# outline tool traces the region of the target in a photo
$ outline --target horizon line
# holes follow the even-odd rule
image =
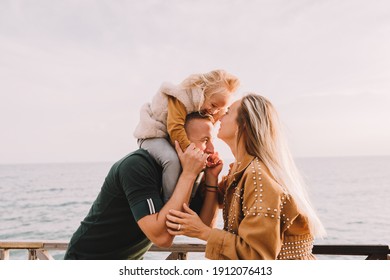
[[[0,166],[9,165],[29,165],[50,164],[81,164],[102,163],[113,163],[119,160],[120,159],[117,159],[112,161],[110,160],[98,160],[94,161],[90,160],[70,161],[53,161],[31,162],[16,162],[6,163],[0,162]],[[294,157],[295,160],[304,159],[319,159],[340,158],[352,158],[373,157],[390,157],[390,155],[344,155],[342,156],[298,156]],[[232,158],[227,158],[227,159],[231,160],[230,159],[234,160],[233,156]]]

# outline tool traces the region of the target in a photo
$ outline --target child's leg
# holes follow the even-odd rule
[[[181,167],[180,162],[175,149],[171,146],[167,139],[163,138],[151,138],[149,139],[144,139],[139,142],[140,147],[148,151],[158,163],[162,166],[163,170],[162,180],[163,186],[163,195],[164,203],[168,201],[172,194],[176,185],[178,178],[181,172]]]

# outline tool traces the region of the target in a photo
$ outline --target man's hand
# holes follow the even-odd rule
[[[183,171],[182,173],[184,174],[188,174],[198,176],[198,175],[206,166],[207,162],[208,154],[203,153],[199,148],[196,148],[194,143],[191,143],[187,148],[185,152],[182,151],[178,142],[176,140],[175,142],[175,146],[178,156],[180,160]]]

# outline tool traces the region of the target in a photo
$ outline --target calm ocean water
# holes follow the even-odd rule
[[[0,165],[0,240],[55,240],[68,241],[80,222],[84,218],[101,187],[111,163],[65,163],[56,164]],[[348,157],[344,158],[306,158],[297,160],[298,165],[310,187],[310,195],[327,230],[328,235],[324,240],[316,240],[316,244],[381,244],[390,245],[390,157]],[[11,251],[11,259],[26,259],[26,251]],[[149,252],[145,259],[162,259],[166,254]],[[197,242],[197,240],[183,237],[178,237],[175,242]],[[64,251],[53,252],[55,259],[62,259]],[[202,259],[204,255],[191,253],[188,257],[196,259]],[[218,227],[222,227],[222,222],[219,218]],[[339,259],[351,259],[351,257],[339,257]]]

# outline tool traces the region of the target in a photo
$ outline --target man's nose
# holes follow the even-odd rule
[[[206,147],[206,148],[204,152],[209,154],[213,154],[214,152],[214,146],[212,142],[210,141],[208,141]]]

